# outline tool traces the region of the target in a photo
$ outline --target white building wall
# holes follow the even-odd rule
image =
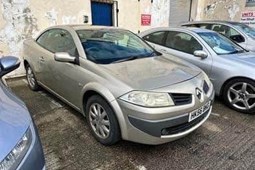
[[[17,56],[22,60],[23,41],[27,38],[36,36],[40,32],[49,26],[63,24],[83,24],[83,16],[86,15],[89,17],[89,24],[91,24],[91,5],[90,0],[18,0],[0,0],[0,56],[12,55]],[[118,5],[119,9],[118,18],[119,27],[128,29],[136,33],[157,26],[169,26],[169,18],[170,0],[148,0],[118,0]],[[141,14],[151,14],[151,26],[141,26]],[[24,74],[24,69],[22,65],[21,67],[10,74],[9,76],[15,76]]]

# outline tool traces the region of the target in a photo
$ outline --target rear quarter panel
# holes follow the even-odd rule
[[[29,39],[24,41],[23,50],[23,55],[24,61],[27,61],[31,67],[38,81],[39,80],[40,82],[40,76],[39,74],[41,73],[43,65],[40,63],[39,58],[42,56],[50,56],[53,54],[41,46],[33,39]]]
[[[35,68],[36,62],[37,62],[36,60],[36,56],[37,50],[35,49],[39,47],[36,46],[38,46],[35,40],[31,39],[28,39],[24,41],[23,46],[23,55],[24,61],[27,61],[34,71],[35,73],[37,72]]]

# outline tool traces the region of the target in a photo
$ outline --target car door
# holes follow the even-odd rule
[[[55,29],[50,32],[50,37],[51,41],[48,45],[48,49],[50,50],[52,55],[48,56],[44,58],[45,64],[44,70],[46,82],[47,87],[68,102],[75,107],[78,106],[82,88],[82,86],[79,86],[79,82],[83,77],[82,73],[82,69],[77,63],[63,62],[55,61],[54,54],[58,52],[65,52],[74,58],[78,58],[79,56],[76,46],[73,39],[71,35],[67,30],[61,29]]]
[[[156,47],[157,50],[163,53],[170,54],[176,56],[189,62],[194,64],[202,69],[209,75],[211,74],[212,61],[212,57],[206,49],[196,38],[191,35],[187,33],[176,31],[169,31],[165,32],[165,38],[163,38],[163,44],[161,45],[157,44]],[[194,57],[194,51],[198,50],[202,50],[208,53],[208,57],[203,59],[198,57]]]

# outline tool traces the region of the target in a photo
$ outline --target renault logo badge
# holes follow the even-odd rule
[[[203,90],[201,90],[198,88],[196,88],[196,95],[201,103],[202,102],[204,101],[204,95],[202,91]]]

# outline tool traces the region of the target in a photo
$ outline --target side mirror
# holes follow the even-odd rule
[[[0,77],[4,76],[5,74],[9,73],[14,70],[18,68],[20,65],[20,61],[17,57],[11,56],[8,56],[0,58]]]
[[[54,54],[54,58],[56,61],[63,62],[70,62],[74,63],[75,61],[75,57],[70,56],[68,53],[64,52],[58,52]]]
[[[201,57],[199,58],[204,59],[208,57],[208,55],[205,51],[201,50],[197,50],[195,51],[194,52],[194,56],[197,57]]]

